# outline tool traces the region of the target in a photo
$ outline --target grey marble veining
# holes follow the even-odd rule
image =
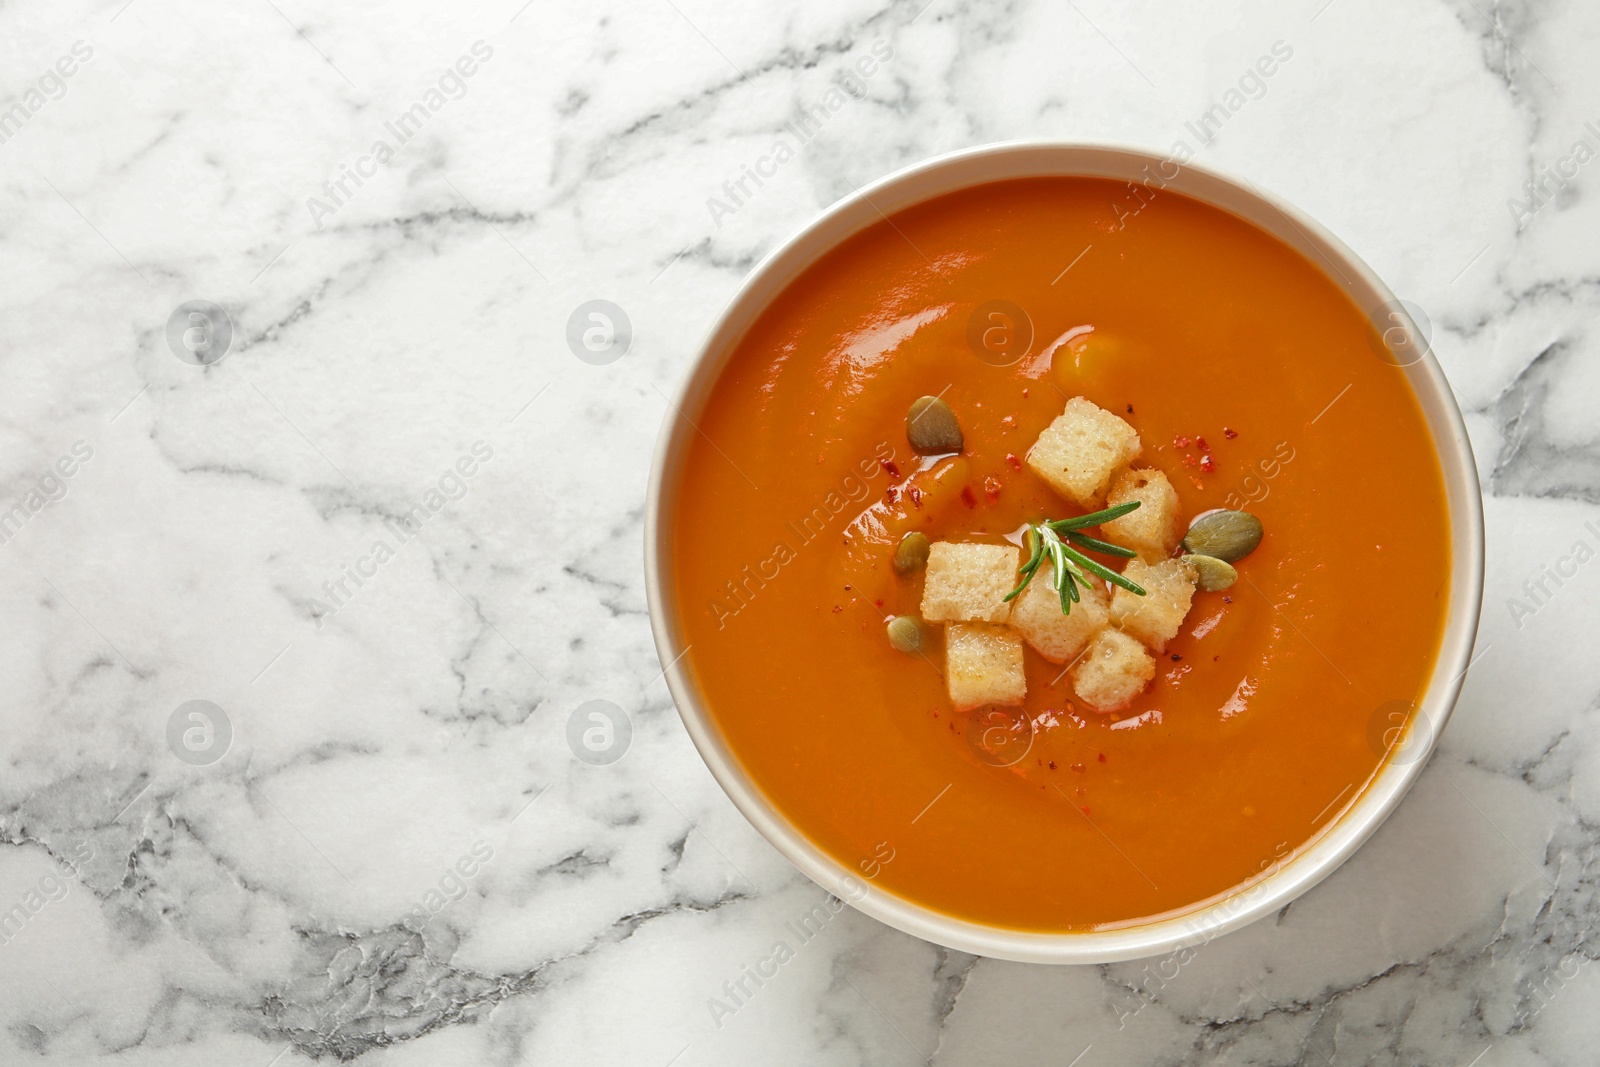
[[[1600,663],[1588,650],[1600,616],[1600,361],[1596,352],[1600,7],[1572,2],[1238,0],[1194,10],[1076,2],[713,5],[699,0],[329,8],[265,0],[218,7],[177,0],[0,6],[0,507],[13,517],[0,531],[0,1062],[162,1064],[978,1064],[1591,1064],[1600,1038]],[[722,797],[678,724],[650,640],[640,568],[646,462],[695,344],[754,262],[828,203],[894,168],[959,147],[1022,136],[1129,142],[1243,175],[1315,214],[1423,311],[1467,417],[1485,490],[1490,550],[1478,659],[1439,751],[1403,807],[1341,871],[1278,915],[1183,955],[1109,966],[1047,969],[976,959],[903,936],[827,899],[765,844]],[[167,322],[190,299],[222,306],[234,332],[221,362],[176,359]],[[597,299],[623,309],[633,334],[622,358],[579,359],[566,339],[575,308]],[[583,748],[589,701],[626,713],[620,760]],[[724,990],[783,940],[790,950],[772,978],[735,1004]],[[1281,43],[1292,56],[1207,128],[1255,60]],[[804,941],[789,931],[820,907],[828,920]]]

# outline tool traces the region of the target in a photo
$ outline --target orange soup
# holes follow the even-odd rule
[[[1401,372],[1377,354],[1378,339],[1357,307],[1310,261],[1245,221],[1179,194],[1159,191],[1130,215],[1125,184],[1063,177],[987,184],[926,202],[859,233],[816,262],[776,298],[741,340],[699,414],[672,519],[674,583],[690,674],[732,752],[773,805],[818,846],[880,888],[958,918],[1029,931],[1086,930],[1182,910],[1248,881],[1334,820],[1381,765],[1400,710],[1419,698],[1430,676],[1445,620],[1450,556],[1444,485],[1424,418]],[[924,576],[897,574],[890,560],[903,533],[921,529],[932,541],[1007,543],[1024,524],[1082,514],[1023,462],[1031,445],[1075,395],[1127,420],[1143,443],[1136,465],[1163,471],[1176,491],[1184,523],[1213,508],[1248,509],[1266,532],[1228,590],[1197,593],[1177,635],[1156,656],[1156,676],[1129,706],[1107,715],[1083,706],[1065,669],[1026,648],[1025,737],[1001,759],[984,739],[987,711],[957,712],[946,691],[942,638],[907,656],[888,643],[885,622],[920,610]],[[958,459],[918,456],[907,442],[906,410],[922,395],[939,396],[956,415],[965,439]]]

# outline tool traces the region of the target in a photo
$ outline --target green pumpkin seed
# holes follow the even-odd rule
[[[915,452],[925,455],[938,455],[962,452],[964,440],[959,422],[951,408],[938,397],[923,396],[912,403],[908,411],[906,428],[908,441]]]
[[[910,655],[918,653],[921,649],[923,636],[923,626],[920,618],[914,615],[902,615],[894,618],[887,625],[887,632],[890,644],[899,652]]]
[[[1211,555],[1183,555],[1180,559],[1194,569],[1197,579],[1197,586],[1200,590],[1210,592],[1225,590],[1233,585],[1237,578],[1237,572],[1231,564]]]
[[[1246,556],[1258,546],[1263,534],[1262,524],[1256,516],[1246,511],[1216,510],[1197,516],[1182,541],[1182,547],[1190,554],[1212,557],[1223,562],[1232,563]]]
[[[930,539],[922,532],[910,532],[902,538],[896,548],[893,558],[893,567],[898,574],[905,575],[912,573],[926,565],[930,550]]]

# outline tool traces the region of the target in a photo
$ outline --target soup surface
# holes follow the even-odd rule
[[[882,889],[964,919],[1035,931],[1083,930],[1177,911],[1241,885],[1312,838],[1361,792],[1430,676],[1447,609],[1448,518],[1439,464],[1413,393],[1356,307],[1315,265],[1245,221],[1167,190],[1134,199],[1124,183],[1063,177],[983,185],[912,207],[844,242],[785,289],[741,340],[696,422],[672,523],[675,591],[690,672],[731,749],[770,802],[817,845]],[[897,577],[889,561],[901,532],[917,528],[934,540],[1000,540],[1029,522],[1081,514],[1017,460],[1076,394],[1124,417],[1143,439],[1139,465],[1163,470],[1177,490],[1184,522],[1209,508],[1246,508],[1261,518],[1266,534],[1226,592],[1200,592],[1145,692],[1116,715],[1098,715],[1076,700],[1064,668],[1026,650],[1028,733],[997,757],[980,713],[954,712],[942,681],[943,645],[905,656],[885,640],[886,618],[919,610],[922,576]],[[923,394],[942,396],[959,418],[966,442],[959,465],[916,456],[906,442],[906,408]]]

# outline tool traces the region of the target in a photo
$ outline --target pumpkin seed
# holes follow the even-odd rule
[[[1256,516],[1246,511],[1216,510],[1197,515],[1182,542],[1182,547],[1190,554],[1212,557],[1223,562],[1232,563],[1246,556],[1258,546],[1263,534],[1262,524]]]
[[[923,628],[920,618],[914,615],[903,615],[893,618],[887,625],[887,633],[890,644],[899,652],[909,655],[919,653],[922,644]]]
[[[930,552],[930,542],[928,537],[919,531],[906,534],[897,545],[893,558],[893,567],[898,574],[907,575],[925,566]]]
[[[924,396],[914,401],[908,410],[906,428],[908,441],[915,452],[926,455],[937,455],[962,452],[964,440],[959,422],[951,408],[938,397]]]
[[[1232,586],[1237,578],[1237,572],[1231,564],[1215,557],[1204,555],[1189,554],[1181,557],[1181,561],[1192,567],[1196,574],[1198,588],[1203,591],[1211,592],[1224,590]]]

